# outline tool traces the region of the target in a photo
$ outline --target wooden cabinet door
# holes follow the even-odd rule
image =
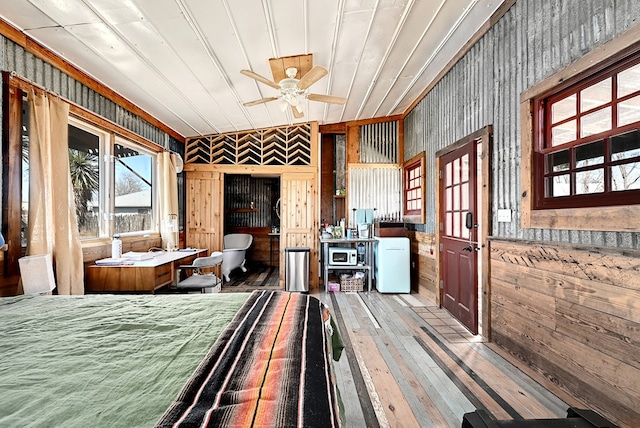
[[[210,252],[223,250],[223,184],[223,174],[216,172],[194,172],[188,171],[186,175],[186,225],[185,238],[187,246],[195,248],[205,248]]]
[[[318,213],[317,202],[318,198],[317,179],[317,173],[304,173],[282,173],[281,178],[281,186],[280,241],[281,246],[280,257],[280,285],[284,289],[286,261],[284,249],[295,247],[310,247],[310,269],[309,273],[310,289],[318,288]]]

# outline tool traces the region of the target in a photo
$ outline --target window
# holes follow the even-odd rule
[[[535,209],[596,207],[635,204],[640,196],[640,55],[619,61],[584,79],[574,81],[560,90],[534,99],[536,133],[534,151]]]
[[[153,183],[156,160],[155,154],[134,143],[70,117],[69,134],[69,159],[81,239],[108,237],[114,234],[122,234],[152,232],[155,228]]]
[[[154,209],[155,204],[154,183],[156,159],[155,153],[123,138],[74,118],[70,116],[68,138],[70,172],[73,185],[79,231],[81,240],[104,238],[117,234],[126,234],[147,233],[157,231]],[[23,132],[23,175],[22,232],[23,246],[26,245],[26,230],[29,201],[28,194],[29,185],[28,168],[28,135],[26,125]]]
[[[420,222],[424,221],[424,183],[425,171],[424,152],[406,162],[403,169],[404,173],[404,215],[409,217],[418,216]]]
[[[70,171],[74,192],[79,231],[81,239],[97,238],[108,234],[108,229],[101,220],[101,212],[100,207],[104,206],[105,200],[100,200],[101,193],[100,183],[106,182],[106,171],[101,166],[100,153],[107,150],[109,137],[107,133],[77,121],[71,120],[68,129],[68,136]]]
[[[119,234],[135,232],[149,231],[153,229],[154,222],[153,209],[153,173],[155,162],[155,156],[142,150],[123,140],[117,138],[114,148],[114,186],[115,194],[113,211],[114,227],[114,232]]]

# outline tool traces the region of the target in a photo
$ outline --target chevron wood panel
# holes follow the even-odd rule
[[[204,164],[237,165],[294,165],[298,166],[311,165],[312,160],[311,145],[311,123],[297,125],[206,136],[190,138],[186,142],[185,163]]]

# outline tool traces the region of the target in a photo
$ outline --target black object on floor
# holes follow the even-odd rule
[[[617,426],[592,410],[578,409],[571,407],[567,409],[567,417],[556,419],[534,419],[526,420],[522,419],[512,420],[496,420],[491,417],[487,411],[480,409],[470,413],[466,413],[463,417],[462,428],[524,428],[617,428]]]

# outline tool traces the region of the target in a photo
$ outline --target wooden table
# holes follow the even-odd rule
[[[104,266],[90,265],[86,270],[85,286],[87,291],[94,292],[148,292],[153,293],[159,288],[176,282],[176,271],[180,265],[187,265],[192,263],[195,258],[209,255],[207,249],[195,249],[190,251],[161,252],[150,259],[142,261],[137,261],[130,265]]]

